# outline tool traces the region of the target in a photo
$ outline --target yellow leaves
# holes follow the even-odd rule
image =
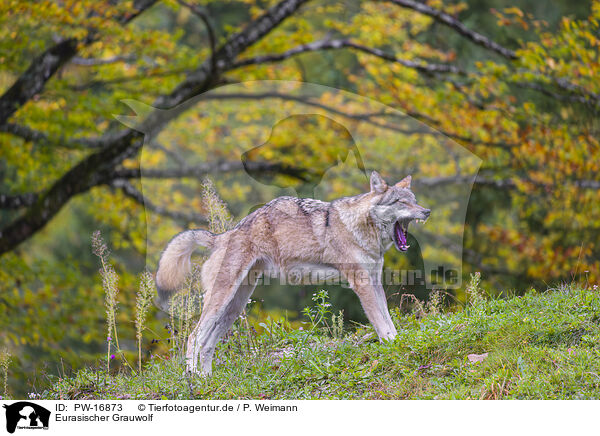
[[[70,10],[73,15],[78,15],[82,13],[83,11],[84,6],[82,2],[76,2],[72,4],[71,5]]]
[[[586,38],[592,47],[596,47],[600,45],[600,40],[593,34],[589,31],[581,31],[581,35],[585,40]]]
[[[577,85],[577,94],[600,92],[597,76],[599,71],[597,22],[592,19],[586,24],[565,18],[560,29],[552,33],[535,29],[537,36],[519,48],[516,63],[475,62],[476,73],[458,79],[458,85],[422,76],[413,69],[350,50],[306,54],[285,63],[245,68],[228,74],[227,80],[296,79],[306,78],[346,87],[404,111],[418,112],[432,126],[464,140],[465,146],[485,159],[486,169],[502,171],[516,186],[514,197],[524,202],[511,210],[520,219],[551,226],[570,222],[582,227],[585,215],[570,210],[584,202],[594,220],[598,220],[597,193],[583,192],[567,181],[578,177],[596,181],[600,164],[597,134],[580,119],[578,110],[558,105],[549,112],[532,94],[513,87],[512,82],[528,82],[555,88],[555,79],[563,79]],[[87,136],[106,130],[120,98],[142,95],[146,101],[177,86],[179,76],[166,74],[171,70],[191,71],[210,53],[201,37],[190,43],[189,26],[198,19],[174,0],[165,3],[176,12],[176,29],[162,30],[163,21],[152,14],[140,27],[114,25],[111,18],[132,7],[132,1],[113,7],[110,2],[70,1],[13,2],[0,5],[2,14],[11,18],[0,31],[1,38],[16,38],[31,51],[41,51],[52,34],[83,37],[90,27],[99,28],[98,41],[80,52],[86,58],[129,57],[124,61],[90,67],[74,66],[65,67],[40,98],[22,110],[23,120],[33,127],[59,135]],[[246,52],[244,56],[283,52],[295,46],[324,37],[328,29],[364,45],[380,48],[403,58],[453,62],[456,58],[456,51],[445,52],[421,41],[420,35],[430,27],[432,19],[406,9],[379,2],[359,2],[360,14],[340,3],[310,5]],[[199,116],[174,121],[160,143],[185,150],[185,163],[239,159],[240,153],[269,139],[256,121],[263,115],[239,104],[232,116],[230,103],[213,106],[205,117]],[[261,150],[260,159],[294,162],[285,148],[296,139],[302,152],[302,164],[319,168],[319,157],[336,155],[336,130],[320,124],[312,126],[291,125],[273,138],[275,146]],[[9,139],[7,156],[14,165],[17,181],[8,181],[10,189],[46,186],[68,164],[57,151],[52,157],[21,141]],[[519,221],[510,217],[494,217],[498,226],[505,224],[513,229],[490,232],[490,239],[503,245],[500,259],[515,257],[514,266],[551,249],[555,240],[534,241],[520,234]],[[125,233],[141,235],[136,225],[141,209],[128,199],[103,191],[94,215]],[[370,157],[383,166],[396,164],[386,151],[394,150],[393,138],[361,121],[361,130],[373,151]],[[176,208],[201,206],[172,181],[161,181],[159,191]],[[452,175],[455,170],[453,161],[440,163],[408,157],[401,162],[418,168],[423,174]],[[222,188],[227,198],[242,202],[253,187],[229,178]],[[516,24],[528,29],[529,17],[517,8],[508,8],[497,14],[501,24]],[[173,165],[175,161],[157,150],[144,150],[144,164],[150,167]],[[355,108],[329,93],[314,98],[324,104],[358,113],[367,108]],[[14,78],[13,71],[22,71],[27,59],[9,59],[8,72],[0,77],[1,86],[6,87]],[[356,190],[344,177],[331,178],[331,196]],[[432,145],[432,138],[416,134],[402,139],[421,151]],[[437,0],[427,2],[431,7],[453,13],[465,7]],[[250,13],[256,17],[270,4],[244,0],[251,6]],[[159,217],[151,217],[167,236],[174,224]],[[376,121],[404,129],[405,123],[382,117]],[[291,110],[285,103],[269,103],[280,113]],[[568,249],[552,262],[570,262]],[[487,143],[510,144],[510,153]],[[542,262],[532,273],[542,274],[548,266]],[[220,24],[230,32],[239,30],[239,25]],[[600,2],[595,2],[592,10],[600,18]],[[27,32],[32,23],[42,23],[37,27]],[[449,223],[442,231],[455,231]],[[72,91],[78,86],[88,94]],[[526,203],[527,196],[534,196],[535,201]],[[115,208],[115,198],[122,203]]]
[[[406,9],[376,2],[361,2],[361,13],[353,15],[350,20],[344,15],[337,17],[332,17],[329,21],[332,27],[344,35],[352,36],[365,45],[379,47],[403,42],[414,37],[428,28],[433,19]]]
[[[255,19],[261,15],[264,11],[264,9],[253,4],[249,9],[252,19]]]
[[[527,14],[527,22],[525,19],[525,14],[518,8],[516,7],[504,8],[502,13],[493,8],[492,7],[491,11],[497,18],[497,26],[507,26],[517,24],[525,30],[528,30],[530,25],[531,14]],[[535,28],[539,27],[540,23],[534,21],[533,24]]]
[[[161,150],[149,150],[150,147],[146,147],[144,151],[144,162],[151,167],[155,167],[165,162],[167,159],[164,152]]]
[[[504,11],[506,14],[510,14],[515,15],[519,17],[523,18],[524,16],[523,12],[518,8],[516,7],[512,7],[508,8],[505,8]]]
[[[531,112],[535,111],[535,105],[533,102],[527,101],[523,103],[523,110],[526,112]]]

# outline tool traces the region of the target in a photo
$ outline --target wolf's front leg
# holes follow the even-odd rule
[[[383,322],[380,329],[381,333],[378,333],[380,340],[387,340],[392,341],[397,335],[397,331],[394,325],[390,315],[389,310],[387,303],[387,299],[382,285],[378,282],[374,282],[373,286],[373,290],[375,294],[377,303]]]
[[[375,275],[371,274],[366,270],[353,271],[353,274],[347,274],[347,278],[352,288],[359,298],[362,306],[370,322],[373,326],[380,340],[393,340],[397,335],[397,331],[390,316],[387,304],[385,293],[382,286]]]

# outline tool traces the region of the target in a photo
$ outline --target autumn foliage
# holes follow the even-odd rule
[[[237,220],[284,189],[306,188],[327,200],[367,189],[360,168],[377,169],[392,181],[410,170],[426,201],[435,213],[436,189],[466,182],[465,174],[476,173],[464,224],[442,216],[436,235],[464,234],[459,258],[464,274],[481,270],[485,285],[522,290],[537,284],[576,280],[598,283],[600,267],[600,154],[598,113],[600,109],[600,0],[590,1],[586,16],[565,16],[551,24],[518,7],[487,9],[486,16],[495,16],[495,28],[478,29],[465,21],[470,15],[467,3],[399,0],[345,3],[291,0],[261,2],[175,1],[11,1],[0,4],[0,301],[0,342],[29,349],[12,355],[22,359],[33,353],[56,358],[56,347],[70,350],[75,366],[102,352],[102,325],[97,267],[89,249],[89,234],[101,227],[113,248],[123,287],[135,290],[135,275],[153,262],[169,237],[184,228],[206,226],[206,207],[202,202],[202,183],[208,175]],[[238,100],[218,95],[232,84],[266,80],[314,83],[333,90],[290,101],[289,96],[259,95]],[[435,159],[434,147],[444,139],[460,146],[469,157],[464,168],[450,158]],[[270,110],[293,114],[292,106],[316,117],[263,124]],[[249,185],[240,159],[243,154],[262,165],[257,172],[267,179]],[[129,122],[115,119],[116,115],[151,119],[152,141]],[[339,152],[357,142],[348,132],[354,129],[364,136],[358,153]],[[353,167],[353,173],[344,168],[320,170],[324,157]],[[371,100],[374,107],[343,98],[338,89]],[[198,102],[190,111],[164,116],[194,98]],[[519,39],[497,42],[494,35],[518,33]],[[467,55],[452,45],[458,41],[473,48]],[[271,147],[250,151],[267,141],[275,123]],[[320,189],[314,176],[323,173],[325,182]],[[407,262],[394,254],[389,262]]]

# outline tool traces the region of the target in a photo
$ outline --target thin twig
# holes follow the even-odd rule
[[[188,8],[197,16],[202,20],[206,27],[208,35],[211,52],[210,59],[211,68],[210,71],[212,75],[216,70],[216,60],[215,56],[216,46],[216,41],[214,28],[208,15],[199,7],[193,4],[187,2],[183,0],[178,0],[178,3]]]

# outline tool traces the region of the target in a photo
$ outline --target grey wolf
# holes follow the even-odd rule
[[[384,253],[394,244],[399,251],[407,252],[407,228],[412,221],[426,221],[430,214],[430,210],[418,205],[411,189],[411,176],[407,177],[390,187],[376,171],[371,174],[369,192],[328,202],[305,198],[278,197],[245,217],[232,229],[224,233],[214,234],[205,230],[191,230],[180,233],[171,240],[161,255],[156,276],[156,281],[159,297],[164,301],[180,288],[191,270],[191,254],[198,246],[207,247],[209,254],[201,269],[201,283],[205,293],[201,317],[188,339],[186,354],[187,371],[211,375],[213,354],[217,342],[239,316],[249,299],[261,274],[275,270],[283,273],[294,268],[310,272],[317,270],[321,277],[337,273],[346,281],[357,295],[380,340],[393,340],[397,333],[390,316],[381,279]]]

